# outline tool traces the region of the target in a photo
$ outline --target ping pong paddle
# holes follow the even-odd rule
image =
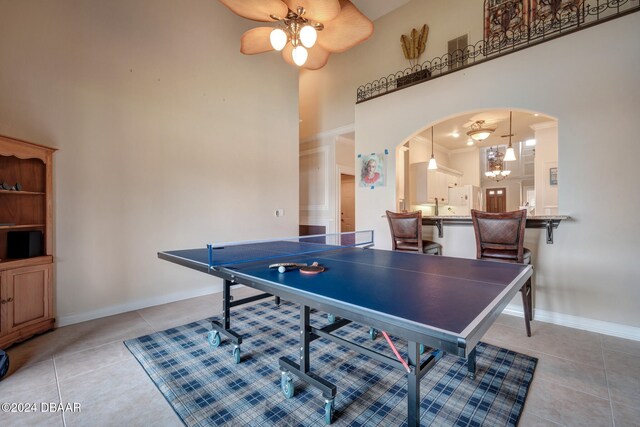
[[[326,269],[322,266],[318,265],[318,261],[311,264],[313,265],[308,266],[304,266],[300,268],[300,272],[304,274],[317,274],[322,272]]]
[[[269,265],[269,268],[277,268],[279,273],[283,273],[289,268],[307,267],[307,263],[298,263],[286,262],[284,263],[277,263]]]

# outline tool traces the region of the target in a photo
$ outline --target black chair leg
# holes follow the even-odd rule
[[[531,317],[531,294],[530,281],[529,279],[521,289],[523,305],[523,309],[525,321],[527,336],[531,337],[530,321]]]

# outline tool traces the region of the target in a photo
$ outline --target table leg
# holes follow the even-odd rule
[[[309,373],[310,368],[309,361],[309,353],[310,335],[308,325],[310,325],[310,310],[308,306],[300,305],[300,349],[299,362],[300,370],[305,374]]]
[[[419,343],[408,341],[408,363],[411,368],[411,372],[408,373],[407,397],[408,407],[408,426],[410,427],[419,426],[420,414],[420,379],[416,367],[420,367],[419,352]]]
[[[212,347],[218,347],[221,342],[220,334],[224,335],[234,343],[234,347],[232,351],[232,355],[236,363],[240,363],[240,345],[242,342],[242,336],[230,329],[231,302],[232,298],[230,289],[233,283],[227,280],[224,280],[223,287],[223,317],[222,322],[212,321],[211,322],[213,330],[209,334],[208,339]]]
[[[467,360],[468,374],[471,379],[475,379],[476,367],[476,348],[474,347],[469,354]]]

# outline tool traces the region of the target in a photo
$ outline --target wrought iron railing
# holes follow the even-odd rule
[[[484,17],[484,38],[479,42],[402,70],[358,87],[357,92],[357,103],[361,102],[487,61],[612,19],[640,10],[640,0],[596,0],[594,4],[581,0],[485,0]]]

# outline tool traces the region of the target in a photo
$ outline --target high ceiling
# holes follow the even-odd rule
[[[434,129],[434,143],[449,150],[462,149],[468,147],[467,143],[470,139],[466,133],[471,130],[470,124],[478,120],[485,120],[485,125],[496,129],[488,138],[480,143],[474,142],[476,146],[486,147],[498,144],[503,145],[508,143],[508,139],[501,136],[509,134],[509,110],[492,110],[484,112],[460,115],[435,124]],[[513,111],[512,127],[512,142],[522,141],[534,138],[534,132],[531,128],[532,125],[555,120],[542,114],[518,111]],[[422,138],[431,141],[431,126],[418,134]],[[453,136],[456,131],[460,135],[457,137]]]
[[[355,6],[372,21],[411,1],[409,0],[352,0]]]

